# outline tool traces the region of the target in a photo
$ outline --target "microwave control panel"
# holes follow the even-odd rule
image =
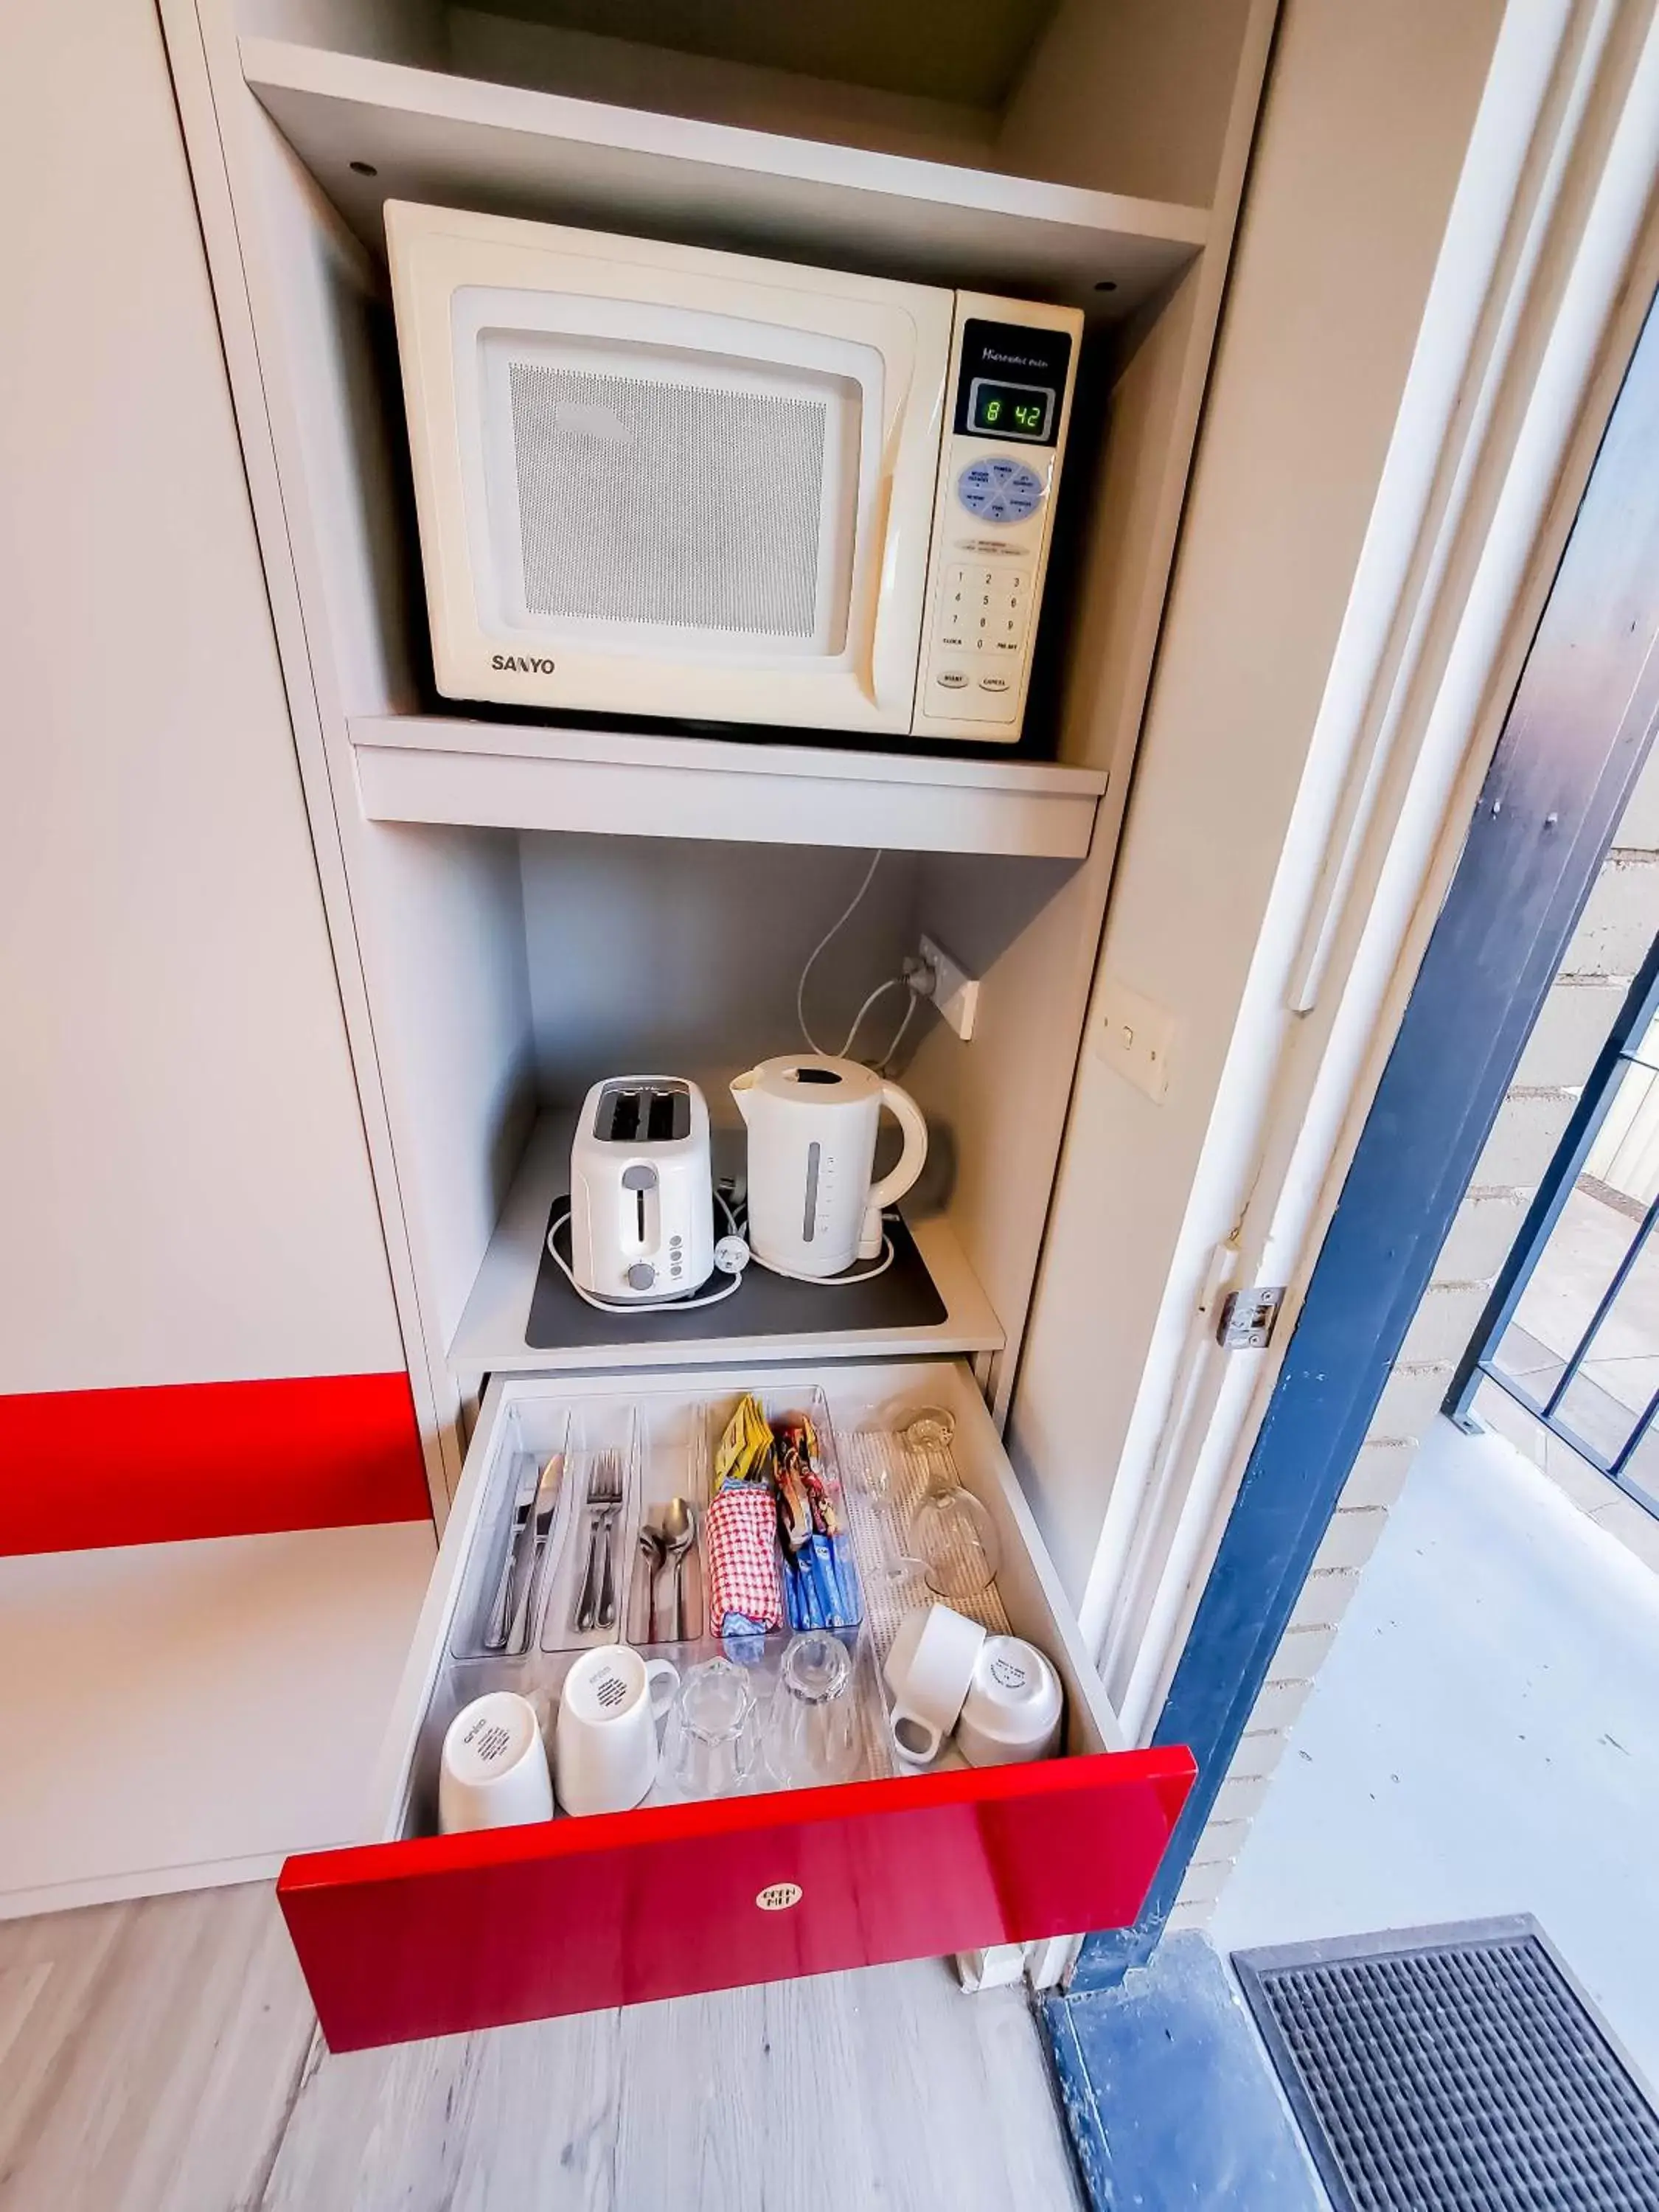
[[[1032,308],[961,295],[949,393],[950,426],[943,441],[914,721],[915,733],[1012,743],[1020,736],[1082,318],[1073,310],[1039,309],[1053,324],[1012,320]]]

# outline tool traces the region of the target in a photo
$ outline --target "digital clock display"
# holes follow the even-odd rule
[[[1023,385],[997,383],[977,378],[973,384],[969,428],[980,434],[1036,441],[1045,441],[1055,396],[1052,389]]]

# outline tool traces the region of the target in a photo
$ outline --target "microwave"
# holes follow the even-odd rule
[[[1076,310],[392,200],[384,212],[437,689],[447,698],[514,706],[1012,744],[1020,738],[1083,322]]]

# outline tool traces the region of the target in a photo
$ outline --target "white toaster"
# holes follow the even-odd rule
[[[572,1149],[570,1232],[573,1274],[578,1287],[606,1302],[645,1304],[684,1297],[702,1286],[714,1267],[714,1202],[708,1117],[705,1099],[696,1084],[677,1077],[611,1077],[592,1086],[583,1103]]]

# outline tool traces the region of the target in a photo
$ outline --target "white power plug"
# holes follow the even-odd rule
[[[924,933],[921,940],[921,963],[931,981],[931,988],[920,984],[922,994],[930,998],[942,1018],[964,1042],[971,1039],[975,1024],[980,980],[970,975],[933,938]],[[919,978],[911,987],[919,988]]]

